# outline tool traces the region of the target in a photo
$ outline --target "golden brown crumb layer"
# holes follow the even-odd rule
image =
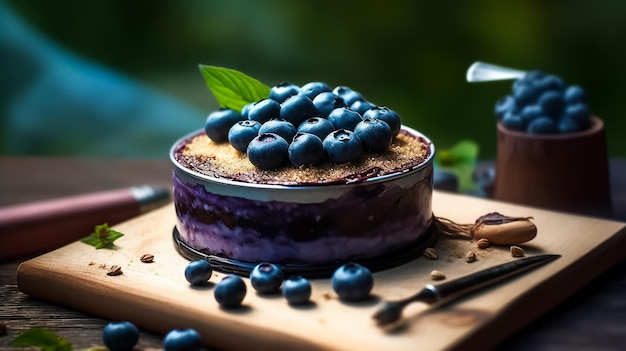
[[[191,138],[185,146],[177,150],[175,157],[184,166],[194,171],[211,177],[224,178],[252,183],[277,184],[301,184],[344,183],[351,182],[413,168],[423,163],[430,156],[430,145],[421,138],[416,138],[402,132],[394,139],[392,144],[386,152],[379,154],[367,153],[357,162],[342,164],[336,164],[325,162],[317,165],[298,168],[288,165],[276,170],[260,170],[250,163],[245,154],[239,152],[228,143],[216,144],[203,133]]]

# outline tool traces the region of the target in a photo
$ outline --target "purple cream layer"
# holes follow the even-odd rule
[[[266,261],[281,264],[320,264],[376,257],[415,243],[426,232],[432,221],[432,164],[415,173],[403,176],[415,178],[414,182],[395,182],[391,181],[354,184],[338,196],[319,202],[262,201],[235,196],[215,194],[207,191],[200,181],[185,181],[174,172],[174,200],[178,221],[178,227],[182,240],[194,249],[210,254],[250,262]]]

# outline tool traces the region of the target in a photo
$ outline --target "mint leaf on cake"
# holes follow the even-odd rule
[[[201,64],[199,67],[202,75],[209,88],[222,108],[229,108],[240,112],[246,104],[260,100],[268,97],[270,93],[270,88],[256,79],[236,70],[227,68]]]

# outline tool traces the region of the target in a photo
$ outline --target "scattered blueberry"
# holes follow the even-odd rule
[[[287,301],[291,305],[299,305],[304,304],[309,302],[312,290],[310,282],[307,279],[300,276],[292,276],[284,281],[282,291],[283,296]]]
[[[212,275],[212,266],[208,261],[203,259],[199,259],[191,262],[186,266],[184,273],[186,280],[193,286],[198,286],[204,284],[209,280]]]
[[[340,129],[330,133],[323,141],[323,145],[324,153],[331,163],[345,163],[358,160],[363,154],[363,145],[361,140],[351,130]]]
[[[103,335],[102,336],[104,344],[112,351],[127,351],[132,350],[138,341],[140,332],[138,328],[132,323],[128,321],[121,321],[119,322],[111,322],[106,325],[103,331]]]
[[[286,141],[290,142],[296,134],[296,129],[293,124],[281,118],[277,118],[268,121],[262,124],[258,132],[260,134],[264,134],[271,133],[276,134],[282,137]]]
[[[458,192],[459,182],[458,177],[452,172],[439,169],[435,169],[433,173],[433,187],[438,190],[453,192]]]
[[[270,263],[263,262],[254,267],[250,274],[250,282],[253,288],[260,294],[270,294],[278,292],[282,283],[283,283],[284,278],[282,270],[278,265]]]
[[[554,134],[558,132],[558,127],[554,120],[548,117],[539,117],[530,123],[527,128],[527,132],[530,134]]]
[[[370,296],[370,292],[373,287],[374,282],[372,274],[369,269],[357,263],[350,262],[341,266],[335,270],[331,278],[331,284],[333,289],[338,295],[341,300],[352,301],[356,301],[365,299]]]
[[[394,138],[398,135],[401,128],[401,120],[399,115],[394,111],[386,107],[382,106],[377,106],[368,110],[363,114],[363,118],[375,118],[380,119],[386,122],[390,127]]]
[[[266,134],[261,134],[254,138],[250,143],[247,150],[248,160],[259,169],[268,170],[275,169],[280,167],[287,163],[288,157],[288,142],[277,134],[268,133]]]
[[[207,118],[205,124],[205,132],[210,139],[217,143],[222,143],[228,141],[228,133],[230,129],[234,124],[243,119],[240,113],[231,109],[220,109],[210,113]]]
[[[389,148],[392,142],[392,134],[391,129],[384,120],[373,118],[366,118],[357,124],[354,130],[355,135],[357,135],[363,143],[366,150],[373,152],[382,152]]]
[[[281,104],[280,113],[280,118],[290,122],[295,126],[299,126],[304,121],[312,117],[319,116],[319,113],[312,100],[305,96],[301,95],[294,95],[289,97]]]
[[[249,143],[259,134],[259,130],[262,124],[257,121],[253,120],[243,120],[245,121],[240,121],[233,125],[229,131],[228,138],[229,143],[237,150],[243,153],[246,153]]]
[[[279,103],[277,101],[268,98],[259,101],[253,104],[248,112],[248,119],[257,121],[261,123],[264,123],[272,119],[279,117],[281,108]]]
[[[315,97],[312,101],[319,113],[322,117],[327,118],[330,113],[335,109],[341,107],[347,107],[347,105],[342,98],[335,94],[331,92],[322,92]]]
[[[189,328],[185,329],[173,329],[168,332],[165,336],[163,341],[163,345],[164,351],[200,351],[202,347],[201,340],[201,335],[194,329]]]
[[[289,96],[296,95],[298,94],[300,89],[297,85],[287,82],[283,82],[271,88],[269,98],[270,98],[280,103],[284,102]]]
[[[333,125],[335,129],[339,129],[354,130],[357,124],[363,120],[362,116],[357,112],[346,107],[341,107],[335,109],[331,111],[327,118],[329,122]]]
[[[319,94],[323,92],[332,92],[331,88],[325,83],[321,82],[309,82],[301,87],[299,93],[301,96],[305,96],[312,100]]]
[[[297,167],[305,165],[312,165],[317,163],[322,160],[324,155],[323,142],[319,137],[313,134],[298,132],[291,143],[288,148],[288,156],[290,163]]]
[[[214,292],[214,296],[219,305],[225,308],[234,308],[240,306],[247,292],[246,284],[240,276],[232,274],[224,277],[215,287]]]
[[[312,117],[301,123],[297,129],[297,132],[308,133],[313,134],[317,136],[322,140],[330,133],[335,129],[331,122],[324,118],[320,117]]]

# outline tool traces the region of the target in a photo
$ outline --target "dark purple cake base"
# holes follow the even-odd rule
[[[378,257],[353,261],[369,268],[372,272],[376,272],[396,267],[422,256],[425,249],[434,246],[438,239],[438,233],[432,225],[420,240],[399,250],[382,255]],[[183,242],[178,231],[175,226],[173,230],[173,239],[176,249],[181,256],[191,261],[201,259],[208,260],[211,264],[213,269],[228,274],[235,274],[243,276],[248,276],[252,270],[257,264],[256,262],[248,262],[221,257],[205,253],[192,248]],[[309,278],[328,278],[343,262],[314,265],[296,264],[286,264],[280,265],[284,275],[289,276],[297,275]]]

